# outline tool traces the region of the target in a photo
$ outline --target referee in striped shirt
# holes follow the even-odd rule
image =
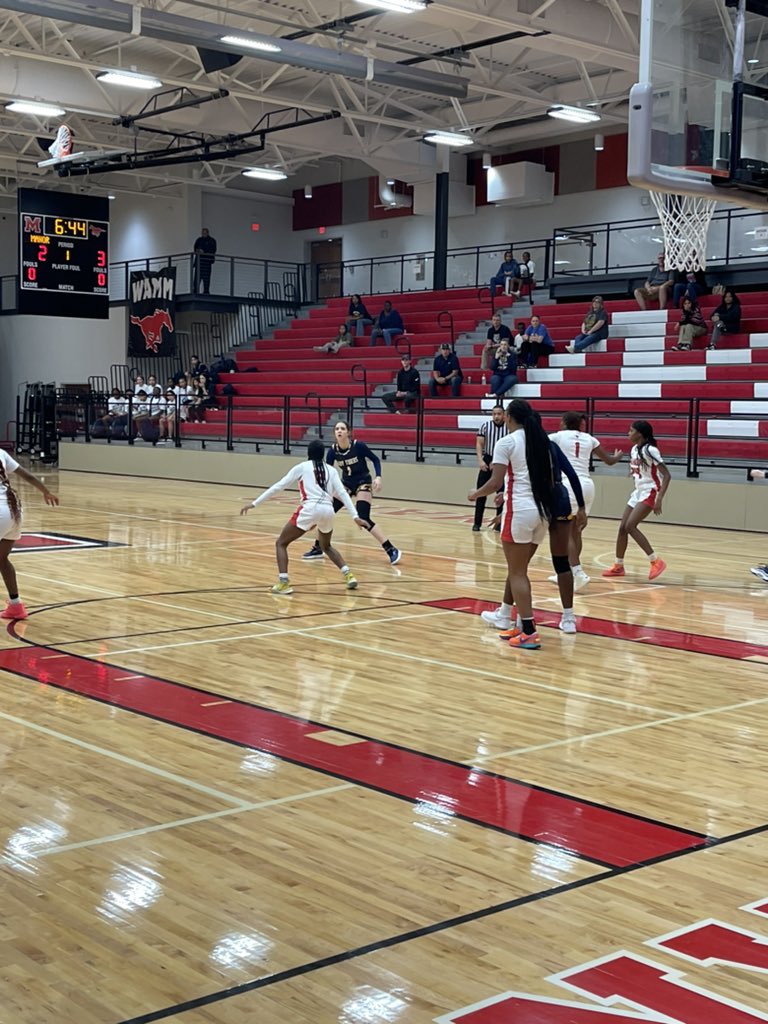
[[[494,449],[497,442],[508,433],[506,425],[505,413],[502,405],[497,405],[492,410],[491,418],[479,427],[476,439],[476,451],[479,469],[476,488],[480,488],[490,479],[492,474],[491,465]],[[486,502],[486,497],[480,497],[475,503],[474,524],[472,528],[473,532],[481,531]],[[499,509],[495,514],[501,514]]]

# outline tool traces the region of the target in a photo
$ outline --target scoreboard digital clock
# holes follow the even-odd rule
[[[19,311],[23,313],[90,318],[106,318],[109,314],[109,202],[104,199],[20,188],[18,196],[20,252],[19,277]]]

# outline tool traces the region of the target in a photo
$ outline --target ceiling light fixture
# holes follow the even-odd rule
[[[305,185],[304,190],[304,197],[308,200],[313,198],[313,189],[311,185]]]
[[[490,152],[484,152],[482,159],[482,165],[483,169],[487,170],[492,167],[492,158]]]
[[[96,76],[99,82],[130,88],[148,90],[160,88],[164,83],[156,77],[122,69],[103,71]]]
[[[6,110],[18,113],[34,115],[44,117],[60,117],[65,115],[66,111],[60,107],[40,102],[21,100],[16,100],[6,105]]]
[[[253,168],[243,171],[243,176],[251,178],[272,181],[278,181],[287,179],[287,174],[281,170],[273,168]]]
[[[751,59],[747,59],[747,64],[754,65],[759,63],[760,62],[758,58],[749,58]]]
[[[464,147],[474,145],[474,141],[470,136],[463,134],[440,130],[434,130],[427,133],[424,137],[424,141],[436,145],[443,145],[455,147]]]
[[[592,123],[601,120],[600,114],[594,110],[559,104],[551,107],[547,110],[547,114],[553,118],[580,124]]]
[[[367,7],[373,7],[388,11],[400,13],[411,13],[425,10],[427,6],[426,0],[358,0],[358,2],[363,4]]]
[[[260,40],[252,37],[233,35],[225,35],[220,38],[220,42],[236,47],[240,47],[262,52],[271,53],[277,53],[282,52],[281,47],[275,43],[265,40]]]
[[[598,152],[604,151],[605,146],[604,142],[604,138],[603,134],[597,133],[594,137],[594,150]]]

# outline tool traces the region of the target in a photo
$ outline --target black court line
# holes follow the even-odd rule
[[[706,852],[751,836],[768,833],[768,823],[712,841],[710,845],[698,849],[677,851],[633,865],[608,871],[546,890],[520,897],[415,929],[291,968],[251,981],[118,1022],[118,1024],[148,1024],[223,1001],[343,963],[349,962],[374,953],[524,906],[569,893],[593,884],[613,879],[686,856]]]

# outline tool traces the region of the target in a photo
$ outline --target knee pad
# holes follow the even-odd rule
[[[564,574],[570,572],[570,565],[568,557],[563,555],[552,555],[552,562],[556,575]]]
[[[356,507],[359,518],[360,518],[366,522],[366,528],[368,531],[372,530],[375,525],[370,516],[371,507],[370,502],[361,500],[356,501]]]

